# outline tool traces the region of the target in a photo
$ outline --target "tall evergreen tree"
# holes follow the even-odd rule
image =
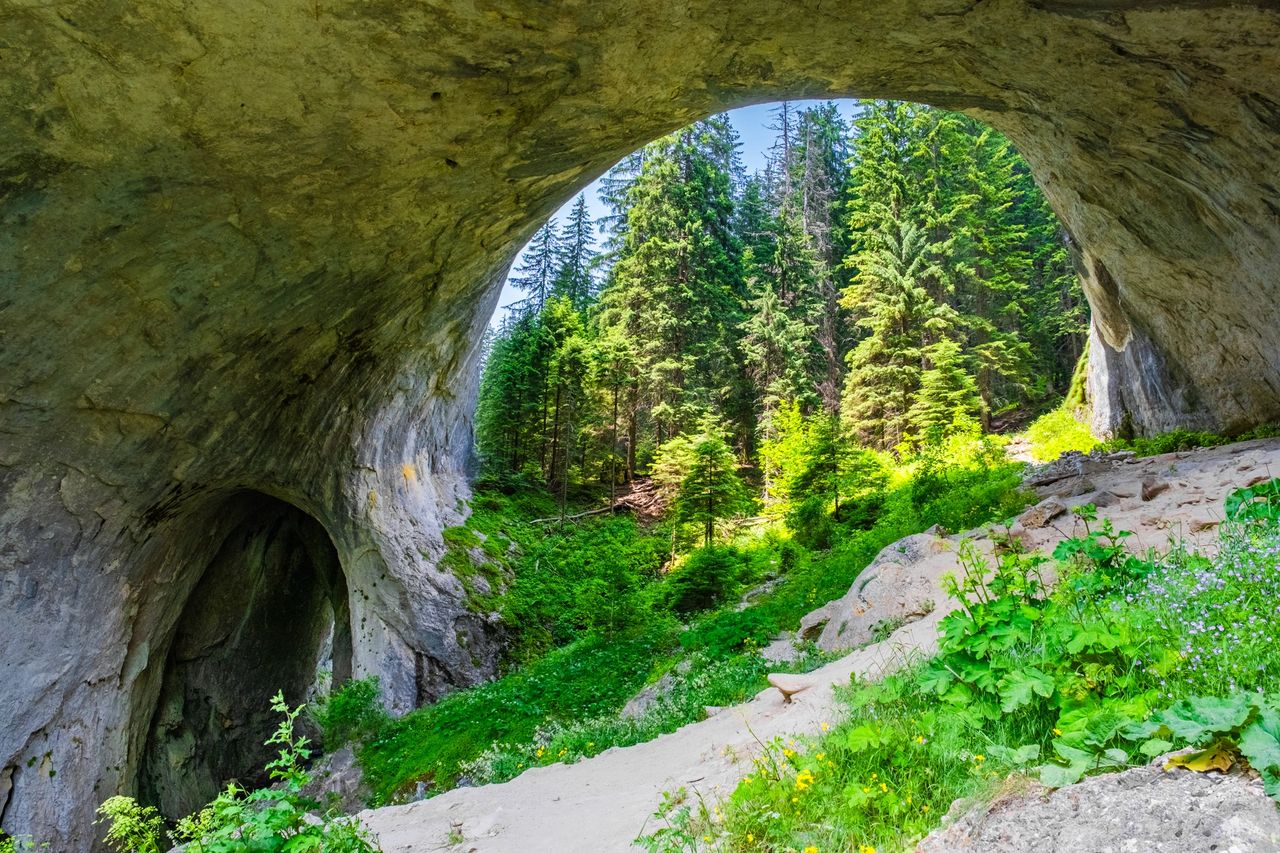
[[[703,529],[703,546],[710,546],[714,539],[716,522],[744,511],[750,504],[750,498],[736,470],[737,463],[733,452],[717,429],[706,429],[693,441],[689,458],[689,471],[681,483],[675,503],[677,521],[696,523]]]
[[[524,313],[539,314],[546,302],[553,294],[559,268],[560,254],[554,217],[538,230],[523,253],[520,265],[509,280],[512,285],[529,295],[519,305],[516,310]]]
[[[596,254],[593,249],[592,223],[586,207],[585,196],[580,193],[559,236],[556,261],[557,267],[551,293],[568,298],[574,307],[580,311],[585,310],[596,294],[592,273]]]
[[[728,356],[736,344],[736,329],[741,316],[740,247],[734,230],[732,173],[737,144],[736,136],[726,119],[718,117],[698,123],[649,145],[640,172],[628,188],[625,238],[601,298],[601,325],[635,341],[639,392],[634,404],[645,410],[654,446],[689,427],[701,412],[720,407],[730,397],[741,373],[738,364]]]
[[[975,421],[983,407],[975,381],[965,368],[959,344],[951,339],[943,338],[929,347],[925,354],[931,366],[922,373],[919,391],[909,412],[911,426],[920,437],[928,439],[941,438],[954,424]]]

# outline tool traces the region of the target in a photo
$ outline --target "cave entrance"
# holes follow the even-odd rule
[[[233,778],[249,788],[266,782],[262,769],[272,754],[263,744],[278,722],[269,708],[270,697],[280,689],[291,704],[300,703],[319,690],[340,684],[351,675],[352,646],[346,586],[338,555],[322,524],[292,505],[258,492],[239,492],[227,501],[219,513],[234,520],[228,533],[205,568],[176,625],[139,771],[139,794],[171,818],[188,814],[204,805]]]

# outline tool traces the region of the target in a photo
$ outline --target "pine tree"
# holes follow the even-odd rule
[[[953,340],[945,338],[927,348],[926,356],[931,366],[923,372],[918,393],[909,413],[911,426],[920,437],[930,440],[940,439],[948,433],[953,425],[971,423],[978,417],[982,404],[975,381],[965,368],[959,344]]]
[[[580,311],[586,309],[595,295],[595,286],[592,273],[596,255],[593,250],[592,223],[586,207],[585,196],[579,195],[558,239],[555,277],[552,286],[552,293],[569,299],[573,306]]]
[[[929,336],[938,336],[946,329],[953,314],[933,300],[928,285],[945,275],[930,256],[937,250],[927,243],[922,230],[913,223],[886,223],[878,233],[876,240],[851,259],[859,271],[842,300],[866,335],[848,357],[849,371],[844,391],[843,412],[847,424],[865,445],[889,449],[901,441],[909,424],[909,410],[920,385],[924,352]]]
[[[718,521],[744,511],[750,504],[750,498],[736,470],[737,464],[733,451],[717,429],[704,427],[702,433],[693,440],[688,459],[689,470],[681,483],[675,502],[676,518],[678,522],[696,523],[703,529],[703,546],[710,546],[714,540],[715,526]]]
[[[509,280],[512,285],[528,294],[527,298],[514,308],[517,312],[536,315],[540,313],[548,298],[552,297],[558,271],[560,254],[556,232],[556,225],[554,217],[537,231],[522,254],[520,266]]]
[[[643,411],[655,446],[690,426],[702,411],[727,408],[742,377],[739,362],[732,358],[742,311],[743,291],[740,268],[740,248],[734,228],[732,177],[736,155],[737,139],[726,119],[719,117],[698,123],[648,145],[638,174],[628,187],[625,237],[601,298],[600,327],[630,338],[635,344],[638,394],[634,404]],[[633,419],[639,420],[641,411],[632,411]]]

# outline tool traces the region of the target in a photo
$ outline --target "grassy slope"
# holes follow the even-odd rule
[[[484,534],[483,549],[495,558],[515,546],[505,570],[512,579],[505,597],[484,599],[485,606],[499,608],[516,631],[515,659],[525,663],[493,684],[462,692],[379,727],[359,754],[377,804],[410,796],[422,781],[432,793],[452,788],[462,774],[479,783],[510,778],[530,766],[591,755],[611,746],[641,742],[700,718],[703,705],[722,705],[744,700],[764,686],[768,668],[755,650],[781,631],[794,629],[803,614],[844,593],[869,561],[886,545],[937,523],[956,531],[1016,513],[1027,501],[1018,491],[1018,467],[987,455],[956,466],[920,466],[899,472],[872,522],[839,529],[834,549],[818,552],[806,551],[777,529],[739,544],[745,566],[740,586],[752,585],[770,574],[780,574],[771,592],[740,611],[730,605],[700,615],[684,626],[664,606],[663,583],[656,571],[669,539],[644,533],[628,519],[591,520],[550,535],[519,520],[536,513],[551,515],[538,496],[480,495],[469,527]],[[686,668],[667,697],[637,721],[619,721],[617,712],[631,695],[684,659]],[[476,546],[475,534],[456,530],[449,537],[464,547]],[[817,666],[823,659],[811,654],[799,666]]]
[[[1027,773],[1056,788],[1088,773],[1119,769],[1180,746],[1218,743],[1236,761],[1249,760],[1280,797],[1280,641],[1267,629],[1280,595],[1280,486],[1271,486],[1269,507],[1255,521],[1226,526],[1219,554],[1211,559],[1179,550],[1166,558],[1141,560],[1124,555],[1111,535],[1090,536],[1060,550],[1062,583],[1047,598],[1036,588],[1034,560],[1007,554],[981,595],[988,601],[946,619],[940,656],[876,685],[854,684],[847,695],[850,717],[825,736],[803,744],[773,744],[733,794],[711,814],[684,804],[668,810],[666,835],[654,836],[652,850],[701,849],[755,851],[904,849],[932,828],[955,799],[986,795],[1011,773]]]

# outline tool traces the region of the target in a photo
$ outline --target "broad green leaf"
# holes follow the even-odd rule
[[[846,746],[851,752],[858,753],[881,745],[885,741],[879,727],[869,724],[862,724],[851,729],[846,736]]]
[[[1194,697],[1180,701],[1158,716],[1160,720],[1180,740],[1194,744],[1199,742],[1209,735],[1226,734],[1234,731],[1246,723],[1255,710],[1248,694],[1237,694],[1226,698]]]
[[[1049,764],[1041,765],[1039,769],[1040,780],[1045,785],[1051,788],[1060,788],[1076,783],[1088,769],[1088,764],[1074,763],[1066,767],[1055,764]]]
[[[1254,769],[1260,771],[1271,768],[1280,768],[1280,715],[1272,709],[1263,707],[1258,720],[1244,729],[1239,740],[1240,752]]]
[[[1054,687],[1053,678],[1033,666],[1006,674],[999,682],[998,688],[1001,699],[1001,708],[1006,714],[1030,703],[1035,695],[1046,697],[1052,694]]]
[[[1173,748],[1173,744],[1169,741],[1158,738],[1151,738],[1143,743],[1139,748],[1139,752],[1145,756],[1150,757],[1154,757],[1169,751]]]

